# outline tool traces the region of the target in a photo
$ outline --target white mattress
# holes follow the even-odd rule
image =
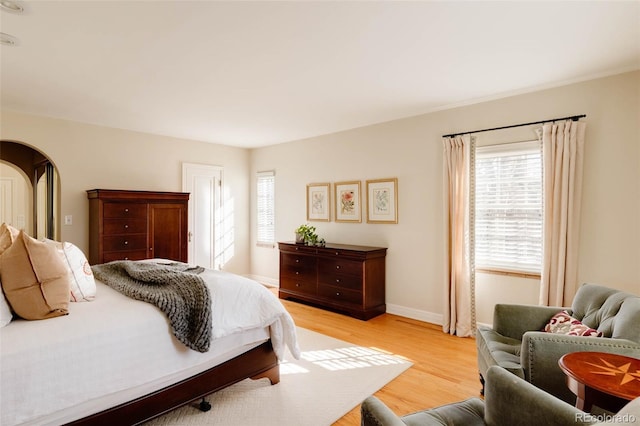
[[[41,321],[15,320],[0,330],[0,424],[4,426],[25,424],[56,425],[77,419],[157,390],[230,359],[260,344],[271,336],[277,356],[281,358],[286,345],[295,357],[299,356],[293,321],[274,295],[258,283],[235,275],[217,271],[206,271],[203,276],[211,289],[214,339],[208,352],[200,353],[187,348],[173,337],[166,316],[157,308],[147,303],[133,300],[98,282],[98,294],[93,302],[70,303],[70,315]]]

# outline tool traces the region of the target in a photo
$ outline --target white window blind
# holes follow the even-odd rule
[[[257,244],[262,245],[274,246],[275,242],[275,171],[266,171],[264,172],[258,172],[257,177]]]
[[[541,273],[542,247],[543,202],[542,195],[542,159],[541,142],[532,141],[480,147],[476,147],[475,174],[475,264],[477,268],[533,273]]]

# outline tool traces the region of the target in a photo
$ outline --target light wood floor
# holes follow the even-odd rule
[[[373,347],[403,356],[413,362],[413,366],[380,390],[375,395],[387,404],[395,413],[400,415],[480,395],[480,386],[478,376],[475,340],[470,338],[459,338],[443,333],[440,326],[388,314],[384,314],[368,321],[364,321],[294,302],[280,299],[298,326],[362,346]],[[360,425],[360,414],[358,406],[334,424],[340,426],[351,426]]]

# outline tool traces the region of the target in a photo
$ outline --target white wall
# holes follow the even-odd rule
[[[276,240],[293,240],[293,230],[306,220],[305,194],[307,183],[353,180],[364,180],[391,177],[398,177],[399,224],[362,224],[314,222],[320,236],[331,242],[387,246],[387,311],[439,323],[443,310],[443,264],[442,160],[441,135],[454,132],[479,129],[586,113],[587,125],[579,281],[598,283],[640,294],[640,147],[640,71],[623,74],[461,107],[308,139],[253,150],[251,154],[252,201],[255,197],[255,172],[262,170],[276,170]],[[535,281],[490,275],[478,276],[477,301],[478,322],[490,323],[493,305],[498,302],[537,303],[537,285]],[[256,246],[252,234],[251,249],[251,272],[255,276],[278,280],[278,250]],[[480,133],[481,140],[507,138],[525,140],[534,137],[533,128],[526,127],[504,132]],[[251,227],[255,227],[255,208],[251,208]]]
[[[93,188],[163,191],[182,191],[182,162],[210,164],[224,167],[224,193],[227,200],[227,207],[233,206],[231,214],[234,225],[234,255],[224,268],[229,271],[244,274],[249,273],[249,202],[248,193],[249,183],[249,150],[201,142],[166,137],[18,113],[10,111],[2,111],[0,133],[0,139],[22,142],[35,148],[46,154],[58,169],[61,187],[61,216],[73,215],[73,225],[62,225],[61,239],[72,242],[86,252],[88,248],[88,202],[86,191]]]
[[[313,222],[327,241],[388,247],[387,268],[387,302],[389,311],[437,323],[441,321],[443,268],[442,156],[441,135],[449,133],[586,113],[587,130],[579,281],[599,283],[640,294],[640,76],[639,71],[506,98],[250,151],[231,147],[108,128],[2,110],[0,138],[26,143],[46,153],[58,168],[62,187],[61,216],[73,215],[73,226],[62,226],[61,237],[86,251],[88,244],[88,203],[85,190],[99,188],[181,191],[181,162],[205,163],[224,166],[225,193],[233,206],[235,255],[224,269],[278,283],[278,250],[255,246],[255,172],[262,170],[276,170],[276,238],[280,241],[293,240],[293,229],[306,221],[305,193],[307,183],[361,180],[364,193],[364,180],[391,177],[398,177],[399,223],[394,225],[360,223]],[[478,322],[491,322],[490,313],[496,301],[537,303],[537,286],[535,282],[489,275],[478,277],[477,301]],[[520,128],[508,137],[522,140],[532,134],[532,129]],[[495,132],[482,134],[480,138],[506,138],[507,134]]]

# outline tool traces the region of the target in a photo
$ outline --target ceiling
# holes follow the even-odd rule
[[[320,135],[513,94],[640,68],[640,1],[569,2],[397,1],[376,2],[166,1],[22,1],[24,14],[0,12],[0,30],[19,39],[16,46],[1,46],[1,104],[4,109],[150,133],[244,147],[257,147]]]

